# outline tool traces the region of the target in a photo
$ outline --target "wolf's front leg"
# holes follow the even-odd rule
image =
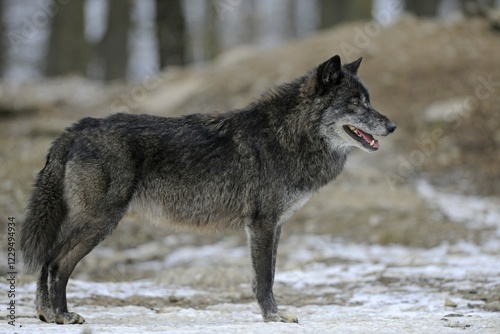
[[[260,307],[264,321],[269,322],[293,322],[297,323],[298,319],[294,315],[284,311],[279,311],[276,305],[273,294],[274,271],[275,263],[276,251],[279,240],[280,228],[273,224],[268,225],[264,222],[258,221],[253,221],[247,228],[248,237],[250,245],[251,258],[253,271],[253,282],[252,286],[254,295]]]

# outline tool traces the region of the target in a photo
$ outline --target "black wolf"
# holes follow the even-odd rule
[[[43,321],[61,324],[84,323],[83,317],[67,310],[66,285],[73,270],[79,261],[112,232],[127,211],[134,208],[159,216],[168,224],[182,225],[199,230],[212,230],[244,227],[248,234],[253,272],[253,291],[265,321],[297,322],[296,316],[278,309],[273,294],[273,286],[277,248],[283,222],[315,192],[335,178],[342,170],[348,153],[354,146],[369,152],[377,151],[380,145],[373,135],[385,136],[394,131],[396,126],[371,106],[368,91],[356,75],[362,58],[342,66],[339,56],[335,56],[293,82],[279,86],[245,108],[218,114],[194,114],[176,118],[168,118],[146,115],[116,114],[102,119],[84,118],[69,128],[54,141],[48,153],[45,166],[38,175],[21,232],[21,248],[27,268],[39,271],[36,299],[38,317]]]

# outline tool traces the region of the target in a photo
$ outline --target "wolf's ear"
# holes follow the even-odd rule
[[[359,58],[351,63],[344,65],[344,68],[349,72],[355,75],[357,75],[358,70],[362,60],[362,57]]]
[[[327,61],[318,66],[316,76],[316,83],[319,90],[321,92],[327,89],[330,85],[334,85],[339,83],[342,77],[341,61],[339,56],[335,55]]]

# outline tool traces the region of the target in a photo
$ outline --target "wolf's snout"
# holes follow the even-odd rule
[[[390,122],[389,122],[386,127],[387,127],[387,131],[390,133],[392,133],[396,130],[397,126],[394,123]]]

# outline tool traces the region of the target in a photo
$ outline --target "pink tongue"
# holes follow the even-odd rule
[[[364,139],[367,143],[371,143],[374,139],[371,135],[366,133],[359,129],[357,129],[358,133],[361,134]],[[375,140],[373,147],[378,148],[379,148],[379,144],[377,140]]]

